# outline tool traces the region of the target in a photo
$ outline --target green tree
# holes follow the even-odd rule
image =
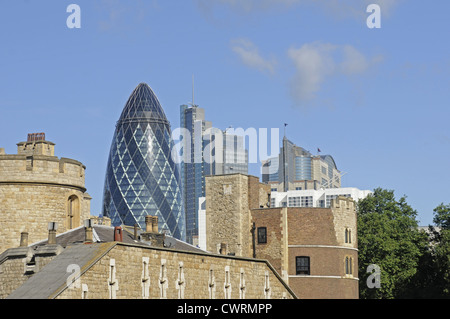
[[[390,299],[407,297],[412,278],[416,275],[420,257],[423,253],[425,242],[424,235],[418,231],[417,212],[408,205],[405,196],[396,201],[394,191],[377,188],[372,194],[358,202],[358,242],[359,256],[360,298],[365,299]],[[368,288],[367,281],[372,274],[367,272],[367,267],[373,263],[381,269],[381,288]]]
[[[433,231],[432,245],[434,258],[435,258],[435,266],[437,275],[437,279],[433,286],[438,288],[440,293],[439,297],[444,298],[450,298],[450,204],[446,205],[442,203],[434,209],[434,214],[433,221],[436,227],[431,227]]]

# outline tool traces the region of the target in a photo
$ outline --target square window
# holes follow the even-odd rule
[[[258,227],[257,232],[258,244],[268,243],[267,242],[267,228],[265,227]]]
[[[310,257],[304,256],[300,256],[296,257],[296,275],[310,275]]]

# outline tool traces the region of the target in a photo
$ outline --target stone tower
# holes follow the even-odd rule
[[[267,260],[301,299],[359,299],[357,220],[355,200],[342,196],[332,200],[329,208],[303,207],[270,207],[270,185],[259,182],[258,178],[241,174],[206,177],[206,209],[205,214],[206,250],[215,253],[225,253],[243,257]]]
[[[17,155],[6,155],[4,149],[0,148],[0,253],[9,248],[20,246],[21,233],[29,233],[28,242],[31,243],[47,239],[48,235],[48,222],[57,222],[57,233],[61,233],[82,225],[84,220],[90,217],[90,197],[85,188],[85,166],[76,160],[65,158],[59,158],[55,156],[55,144],[46,140],[43,133],[28,134],[28,141],[17,143]]]

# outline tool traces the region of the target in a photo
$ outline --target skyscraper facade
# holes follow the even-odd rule
[[[269,183],[273,186],[273,191],[286,192],[290,190],[298,190],[327,188],[337,188],[341,187],[341,173],[337,168],[336,164],[332,156],[328,155],[314,155],[303,148],[296,145],[284,136],[282,146],[280,150],[279,156],[270,158],[262,163],[262,182]]]
[[[239,173],[248,174],[248,152],[245,148],[244,142],[244,138],[213,127],[211,122],[205,120],[205,110],[194,104],[191,105],[181,105],[180,110],[180,124],[182,129],[186,132],[181,143],[182,148],[181,153],[181,168],[183,195],[183,199],[185,204],[186,224],[186,241],[192,244],[198,244],[198,223],[199,199],[205,196],[205,176]]]
[[[181,159],[181,176],[185,214],[186,216],[186,240],[190,243],[194,243],[194,239],[198,237],[198,199],[204,196],[205,192],[205,182],[204,177],[206,172],[210,170],[209,166],[203,159],[203,151],[204,147],[203,134],[205,130],[211,128],[211,122],[205,121],[205,110],[195,105],[190,106],[186,105],[180,105],[180,125],[190,134],[184,134],[182,142]]]
[[[158,228],[168,234],[178,239],[185,240],[185,218],[179,166],[177,159],[172,158],[175,154],[172,150],[174,146],[170,124],[153,90],[146,83],[141,83],[134,90],[128,100],[116,125],[108,160],[105,180],[103,204],[103,215],[111,218],[112,225],[123,225],[133,226],[137,223],[143,230],[145,226],[145,215],[158,216]]]

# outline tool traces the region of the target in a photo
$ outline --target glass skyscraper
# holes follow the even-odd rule
[[[103,215],[111,218],[113,226],[117,226],[122,224],[130,226],[137,224],[145,230],[145,215],[158,216],[159,229],[176,238],[182,240],[186,240],[184,207],[182,196],[180,173],[177,159],[173,159],[172,150],[174,146],[169,122],[155,94],[147,84],[141,83],[134,90],[128,100],[116,125],[108,160],[104,189],[103,208]]]
[[[228,133],[213,127],[211,122],[205,120],[205,110],[192,103],[192,105],[181,105],[180,110],[180,126],[189,133],[182,142],[183,149],[181,157],[182,164],[181,164],[183,192],[183,197],[185,205],[186,221],[186,241],[195,245],[198,243],[198,222],[199,200],[201,197],[205,197],[205,176],[210,175],[217,175],[239,173],[248,174],[248,151],[245,149],[243,137]]]
[[[204,147],[203,134],[205,130],[211,128],[211,122],[205,121],[205,114],[204,109],[196,106],[180,105],[180,125],[189,132],[189,136],[185,136],[183,141],[183,152],[181,156],[182,160],[181,165],[181,176],[183,192],[183,198],[185,206],[186,222],[186,242],[193,244],[198,234],[198,211],[199,207],[198,198],[205,196],[205,175],[210,169],[209,165],[203,160],[203,151]]]
[[[332,156],[328,155],[314,155],[303,148],[296,145],[284,136],[279,156],[270,158],[262,163],[262,182],[271,184],[272,188],[282,192],[286,192],[290,190],[298,190],[328,188],[339,188],[341,185],[341,173],[337,168],[336,164]]]

